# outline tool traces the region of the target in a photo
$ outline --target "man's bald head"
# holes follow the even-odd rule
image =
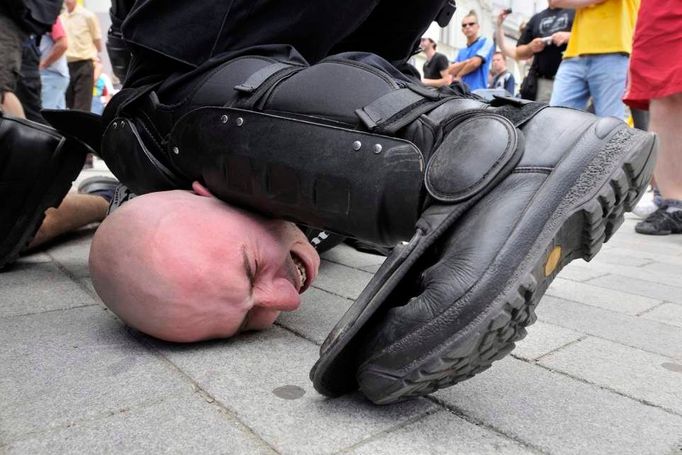
[[[290,223],[279,220],[269,220],[232,207],[213,197],[200,185],[195,184],[196,193],[180,190],[154,193],[134,198],[115,211],[102,223],[93,240],[90,256],[90,270],[95,289],[105,304],[127,324],[147,334],[170,341],[191,341],[232,336],[241,330],[260,329],[269,326],[280,312],[296,309],[300,302],[299,294],[308,286],[317,273],[319,258],[300,230]]]

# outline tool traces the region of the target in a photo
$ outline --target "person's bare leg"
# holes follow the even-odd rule
[[[21,103],[14,93],[10,92],[3,92],[2,95],[2,104],[1,104],[3,112],[15,117],[21,118],[25,118],[25,114]]]
[[[91,223],[101,221],[105,218],[109,203],[102,197],[92,195],[68,193],[58,208],[49,208],[46,212],[45,218],[35,237],[28,245],[28,249],[34,248],[51,240],[61,235],[75,230]]]
[[[654,173],[656,184],[664,199],[671,199],[682,200],[682,92],[663,98],[650,100],[650,130],[658,134],[660,143],[657,162]]]

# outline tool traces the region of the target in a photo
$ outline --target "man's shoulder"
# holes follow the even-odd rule
[[[438,52],[437,51],[434,55],[432,60],[434,61],[438,61],[445,60],[447,63],[448,59],[447,56],[445,54]]]

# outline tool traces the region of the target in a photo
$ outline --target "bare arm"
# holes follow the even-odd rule
[[[452,70],[450,73],[454,75],[454,79],[458,79],[474,71],[480,67],[484,60],[479,56],[475,56],[468,59],[463,62],[464,64],[458,72],[453,74]]]
[[[554,8],[564,8],[575,9],[589,6],[597,4],[602,3],[607,0],[549,0],[549,5]]]
[[[454,76],[463,68],[466,63],[466,61],[460,61],[462,62],[458,62],[450,64],[447,70],[450,75]]]
[[[102,40],[100,39],[94,39],[93,42],[99,54],[100,53],[102,52]]]
[[[44,69],[48,67],[60,58],[66,52],[68,45],[66,34],[55,41],[50,53],[43,58],[40,62],[39,67],[40,69]]]
[[[536,53],[541,52],[546,46],[544,41],[540,38],[535,38],[529,43],[524,45],[520,45],[516,47],[516,53],[519,59],[527,59],[531,57]]]
[[[495,40],[498,46],[505,56],[509,57],[513,59],[522,58],[517,56],[517,49],[507,45],[502,25],[508,14],[502,11],[498,14],[496,25],[495,34]]]
[[[432,87],[440,87],[445,86],[450,84],[452,78],[449,73],[447,68],[439,72],[442,78],[438,79],[422,79],[422,82],[426,85]]]

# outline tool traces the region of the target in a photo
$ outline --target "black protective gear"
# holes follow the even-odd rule
[[[560,268],[578,256],[589,260],[612,234],[643,191],[653,166],[654,138],[613,119],[598,119],[590,114],[501,97],[488,104],[473,98],[416,86],[375,56],[347,54],[330,57],[313,66],[285,59],[243,56],[214,67],[185,87],[176,85],[125,95],[105,135],[103,156],[125,185],[148,191],[183,186],[197,178],[222,199],[261,212],[385,245],[411,236],[408,244],[397,247],[323,345],[320,359],[311,373],[316,389],[325,394],[336,395],[360,388],[373,402],[386,403],[426,393],[470,377],[508,353],[534,318],[533,309]],[[366,176],[347,171],[348,162],[390,180],[392,174],[379,166],[395,150],[406,151],[405,173],[399,182],[411,191],[405,193],[393,181],[377,179],[365,200],[355,196],[367,184]],[[392,144],[383,158],[369,151],[359,162],[353,142]],[[340,183],[324,186],[330,207],[315,204],[317,181]],[[395,192],[404,205],[385,204]],[[418,172],[420,155],[427,165]]]
[[[29,121],[6,116],[0,112],[0,201],[0,269],[14,261],[22,250],[32,239],[44,218],[46,209],[50,207],[57,207],[68,191],[83,165],[88,148],[82,143],[74,139],[67,139],[51,128]]]
[[[524,327],[535,322],[534,308],[561,267],[578,258],[591,259],[622,222],[624,210],[631,210],[644,191],[654,166],[655,136],[631,129],[615,118],[599,119],[590,114],[561,108],[548,108],[517,124],[527,139],[523,156],[511,174],[495,184],[495,188],[451,222],[443,222],[454,213],[448,205],[435,204],[426,209],[418,223],[416,236],[406,245],[396,248],[323,344],[320,359],[310,373],[317,390],[333,397],[359,388],[373,402],[383,404],[423,395],[472,377],[509,353],[525,334]]]

